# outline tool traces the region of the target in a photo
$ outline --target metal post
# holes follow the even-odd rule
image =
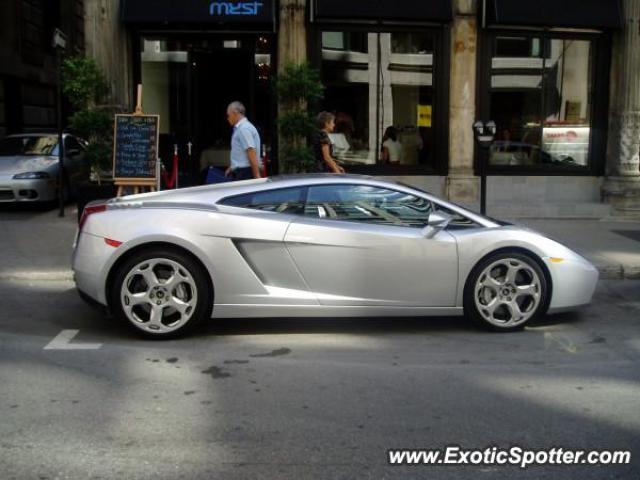
[[[480,189],[480,210],[482,215],[486,215],[486,196],[487,185],[486,166],[488,160],[489,150],[486,146],[481,146],[480,165],[480,174],[481,178]]]
[[[65,177],[64,160],[65,152],[63,139],[62,120],[62,56],[67,44],[67,36],[58,27],[53,31],[52,46],[56,50],[57,68],[57,97],[56,101],[57,107],[58,154],[59,156],[58,181],[59,213],[59,217],[65,217],[64,206]]]
[[[156,162],[156,181],[157,185],[156,185],[158,193],[160,190],[161,192],[161,177],[162,167],[161,158],[157,157]]]
[[[178,189],[179,182],[178,177],[179,179],[179,160],[175,159],[179,159],[178,152],[178,144],[174,144],[174,156],[172,164],[172,175],[173,173],[173,168],[175,165],[175,184],[174,189]]]
[[[489,159],[491,146],[495,138],[496,130],[496,126],[495,122],[491,120],[485,123],[479,120],[473,124],[474,135],[480,149],[480,162],[479,166],[480,182],[480,211],[482,215],[486,214],[487,180],[486,170]]]
[[[65,180],[64,157],[65,153],[63,137],[62,120],[62,76],[61,72],[62,68],[62,48],[56,48],[57,64],[57,120],[58,142],[59,167],[58,172],[59,176],[58,180],[59,212],[59,217],[65,217],[65,200],[64,196],[65,186]]]

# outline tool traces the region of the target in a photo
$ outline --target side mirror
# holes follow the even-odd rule
[[[424,236],[428,239],[432,238],[439,232],[447,227],[452,220],[452,216],[440,211],[432,212],[429,216],[427,226],[423,228],[422,232]]]
[[[66,151],[66,155],[69,157],[74,157],[80,155],[81,151],[78,149],[70,149]]]

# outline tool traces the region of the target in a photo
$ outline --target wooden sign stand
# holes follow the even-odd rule
[[[129,187],[133,188],[133,194],[141,193],[141,189],[148,188],[150,192],[156,192],[157,178],[149,180],[131,178],[133,179],[119,178],[115,178],[114,185],[118,187],[116,196],[121,197],[125,188]],[[135,110],[133,114],[135,116],[140,116],[144,115],[142,108],[142,85],[138,83],[137,90],[137,100]]]

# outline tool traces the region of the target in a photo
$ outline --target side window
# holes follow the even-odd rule
[[[278,189],[257,192],[229,197],[221,200],[219,204],[244,208],[290,214],[302,214],[304,211],[304,202],[305,188],[299,187],[294,188]]]
[[[447,228],[453,228],[457,229],[462,228],[474,228],[479,226],[477,223],[466,217],[454,211],[436,203],[434,207],[436,211],[445,213],[451,216],[452,220]]]
[[[364,185],[335,184],[336,185],[310,186],[305,209],[305,215],[313,217],[388,225],[406,226],[421,228],[427,224],[428,218],[433,206],[429,200],[409,194],[380,187]]]
[[[83,153],[84,149],[80,143],[73,137],[66,137],[65,140],[65,146],[66,152],[74,151],[78,153]]]

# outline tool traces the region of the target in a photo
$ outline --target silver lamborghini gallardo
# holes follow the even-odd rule
[[[74,249],[73,266],[77,287],[83,297],[109,307],[112,312],[140,332],[157,338],[180,334],[208,318],[267,317],[438,316],[463,314],[482,326],[498,331],[517,330],[540,315],[567,310],[590,303],[599,274],[587,260],[564,246],[533,231],[483,217],[410,186],[369,177],[346,175],[308,175],[254,180],[129,196],[88,205],[83,212]]]

